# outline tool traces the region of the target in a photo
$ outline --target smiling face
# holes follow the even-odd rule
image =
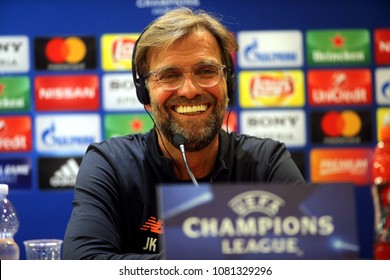
[[[211,87],[200,87],[194,80],[192,76],[188,71],[181,86],[177,89],[173,90],[166,90],[162,89],[158,82],[151,75],[147,81],[148,89],[150,94],[151,104],[146,105],[147,110],[152,111],[157,128],[162,132],[164,137],[173,144],[173,136],[178,133],[183,135],[186,139],[186,149],[189,151],[198,151],[210,144],[212,140],[216,137],[221,126],[225,115],[228,102],[226,80],[225,75],[223,75],[219,83]],[[217,41],[211,33],[205,30],[198,30],[187,37],[174,43],[171,47],[166,50],[162,50],[156,49],[152,50],[149,59],[149,69],[153,71],[167,67],[177,66],[185,68],[194,66],[203,63],[208,63],[222,65],[221,54],[220,48]]]

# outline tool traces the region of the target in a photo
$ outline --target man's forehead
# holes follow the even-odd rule
[[[187,37],[176,41],[167,48],[162,48],[154,47],[149,52],[148,59],[150,70],[164,66],[173,65],[183,66],[194,65],[203,62],[221,63],[221,50],[215,37],[209,32],[204,30],[193,33]]]

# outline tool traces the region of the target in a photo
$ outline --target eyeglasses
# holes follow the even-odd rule
[[[213,87],[219,83],[224,72],[228,67],[224,65],[208,64],[203,63],[190,67],[179,67],[177,66],[167,67],[154,71],[149,72],[144,78],[148,78],[149,76],[153,76],[162,89],[167,90],[175,90],[182,86],[184,79],[186,69],[189,69],[196,84],[202,87]]]

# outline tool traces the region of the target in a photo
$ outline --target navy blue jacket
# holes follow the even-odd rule
[[[63,259],[149,259],[160,258],[161,249],[157,240],[161,232],[159,226],[159,219],[156,207],[156,196],[155,187],[161,183],[179,183],[173,172],[173,160],[164,157],[158,145],[156,132],[153,128],[149,133],[116,137],[90,145],[82,161],[76,181],[74,193],[73,210],[64,236]],[[227,182],[250,182],[298,184],[304,182],[302,175],[293,161],[285,145],[277,141],[269,139],[261,139],[246,135],[239,135],[234,132],[228,134],[224,130],[220,130],[219,135],[220,142],[218,156],[213,170],[208,177],[198,180],[218,183]]]

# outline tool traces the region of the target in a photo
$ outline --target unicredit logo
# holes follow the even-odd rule
[[[78,63],[84,59],[86,54],[87,48],[84,42],[80,38],[76,37],[61,38],[57,37],[52,39],[48,42],[46,46],[45,51],[46,56],[50,62],[55,63],[72,63],[70,64]]]
[[[31,150],[32,145],[31,140],[31,121],[30,117],[24,116],[10,116],[6,117],[2,117],[0,120],[0,152],[14,152],[27,151]]]
[[[339,70],[310,70],[307,75],[309,100],[310,104],[315,106],[322,105],[347,105],[356,104],[367,105],[372,103],[372,84],[371,73],[369,69],[343,69]]]
[[[4,120],[0,120],[0,135],[5,133],[6,127],[6,122]]]

